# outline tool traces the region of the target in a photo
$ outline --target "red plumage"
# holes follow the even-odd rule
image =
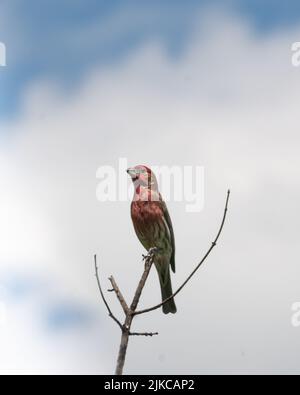
[[[170,266],[175,273],[175,243],[173,229],[170,217],[166,205],[159,192],[156,178],[153,172],[145,166],[137,166],[127,170],[134,183],[135,190],[133,201],[131,205],[131,215],[135,231],[138,238],[148,252],[152,247],[157,249],[155,256],[154,263],[158,273],[160,282],[162,297],[162,301],[172,295],[172,288],[170,274]],[[162,306],[164,314],[176,312],[176,307],[173,299],[172,299]]]

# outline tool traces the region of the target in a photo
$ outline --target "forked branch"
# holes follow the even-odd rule
[[[124,325],[116,318],[106,300],[102,290],[100,281],[96,254],[94,257],[95,268],[97,281],[100,293],[109,315],[117,324],[120,328],[122,332],[121,342],[117,361],[116,374],[121,375],[122,374],[125,361],[129,338],[131,336],[147,336],[151,337],[157,335],[157,332],[131,332],[131,327],[133,319],[136,315],[140,315],[149,312],[153,311],[161,307],[171,299],[176,297],[190,280],[202,265],[216,246],[224,227],[227,215],[230,195],[230,191],[228,191],[222,221],[216,237],[205,255],[192,272],[178,289],[169,297],[160,303],[152,307],[141,310],[136,310],[143,290],[155,258],[155,251],[152,251],[144,258],[145,262],[145,267],[132,301],[132,302],[129,308],[115,280],[112,276],[108,279],[113,287],[110,291],[115,293],[125,315]]]

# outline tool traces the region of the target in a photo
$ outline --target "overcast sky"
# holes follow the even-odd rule
[[[200,2],[135,1],[89,2],[78,1],[48,2],[42,10],[36,1],[3,1],[0,16],[0,40],[7,45],[7,68],[0,68],[0,161],[0,277],[0,298],[7,320],[0,327],[0,373],[113,373],[120,332],[108,317],[99,297],[93,271],[93,254],[98,253],[104,284],[109,274],[114,274],[125,296],[131,297],[142,270],[141,256],[144,252],[133,231],[128,202],[99,203],[96,198],[98,167],[110,165],[117,169],[119,158],[127,158],[130,165],[142,163],[151,166],[203,166],[205,171],[204,208],[200,213],[187,213],[186,202],[168,202],[175,232],[177,272],[172,278],[175,289],[181,283],[206,251],[217,232],[228,187],[232,192],[228,220],[219,244],[205,265],[177,299],[178,314],[172,316],[156,311],[136,319],[135,328],[161,333],[157,338],[131,338],[125,372],[134,374],[269,373],[299,373],[300,329],[291,326],[292,304],[300,300],[300,269],[298,240],[300,184],[299,131],[300,69],[292,66],[291,44],[300,40],[300,11],[298,3],[290,2],[289,12],[277,2],[217,2],[209,8]],[[157,274],[152,272],[141,302],[145,307],[160,301]],[[113,295],[109,295],[113,308],[121,317],[121,311]]]

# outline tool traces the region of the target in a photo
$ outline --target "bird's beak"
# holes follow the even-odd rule
[[[133,179],[134,179],[138,176],[137,175],[136,169],[132,168],[128,168],[127,171],[128,175]]]

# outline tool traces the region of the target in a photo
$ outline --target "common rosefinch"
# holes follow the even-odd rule
[[[154,174],[148,167],[139,165],[127,170],[134,184],[134,197],[131,206],[131,215],[135,231],[138,238],[146,250],[156,249],[154,259],[154,263],[158,273],[163,301],[173,294],[172,289],[170,273],[170,266],[175,274],[175,244],[173,228],[167,207],[159,192],[156,178]],[[166,303],[162,307],[164,314],[176,313],[176,307],[173,298]]]

